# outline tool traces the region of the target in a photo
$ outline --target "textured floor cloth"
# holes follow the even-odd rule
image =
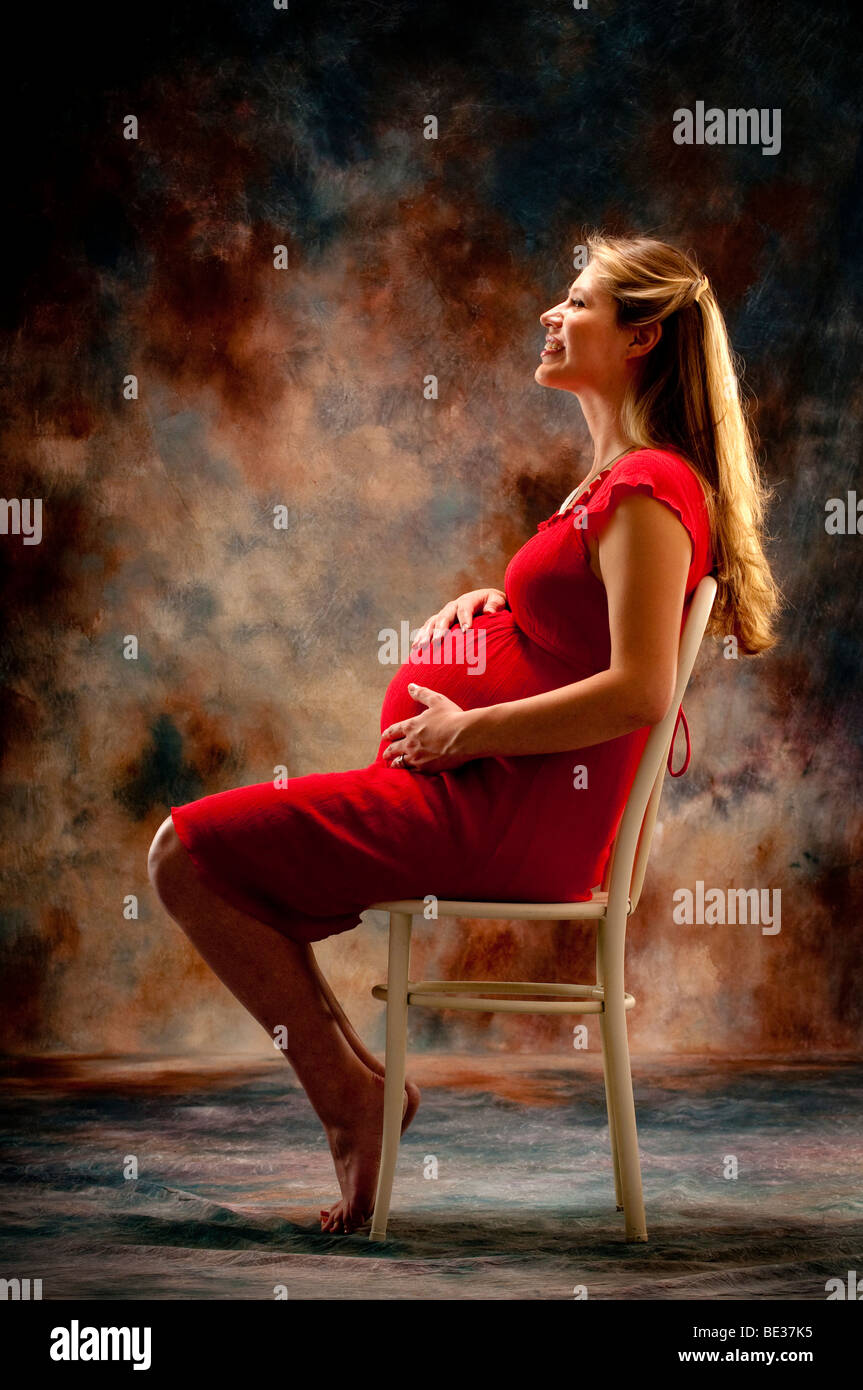
[[[262,1059],[219,1056],[0,1059],[0,1237],[4,1278],[42,1278],[44,1300],[217,1300],[232,1331],[228,1302],[274,1299],[274,1286],[288,1287],[289,1300],[567,1301],[572,1311],[575,1285],[593,1301],[795,1301],[825,1301],[830,1279],[863,1281],[863,1198],[859,1176],[863,1068],[859,1061],[635,1057],[639,1137],[649,1243],[626,1245],[622,1213],[615,1209],[613,1172],[597,1034],[591,1051],[548,1055],[411,1052],[410,1073],[422,1090],[422,1105],[400,1145],[387,1242],[372,1244],[367,1229],[348,1237],[321,1234],[318,1215],[339,1193],[319,1119],[279,1053]],[[753,1307],[740,1315],[743,1324],[807,1323],[803,1310]],[[124,1155],[139,1156],[133,1179],[121,1166]],[[73,1311],[82,1322],[126,1320]],[[815,1344],[819,1368],[829,1339],[819,1334]],[[739,1172],[729,1174],[728,1155],[739,1158]]]

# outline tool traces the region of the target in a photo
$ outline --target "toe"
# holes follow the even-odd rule
[[[322,1232],[330,1234],[336,1233],[340,1233],[343,1212],[342,1211],[342,1203],[338,1202],[332,1210],[322,1210],[321,1215],[321,1226]]]

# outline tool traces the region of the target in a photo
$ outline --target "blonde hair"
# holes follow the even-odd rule
[[[708,631],[714,637],[735,636],[741,653],[753,656],[776,645],[775,618],[783,600],[763,551],[764,513],[774,491],[761,479],[756,454],[756,437],[741,385],[742,365],[731,347],[724,319],[711,286],[692,257],[669,244],[647,237],[613,237],[594,231],[585,238],[597,285],[617,299],[619,322],[639,326],[662,323],[661,338],[644,357],[642,370],[629,386],[621,418],[623,435],[641,447],[667,447],[684,456],[700,477],[706,499],[718,589]]]

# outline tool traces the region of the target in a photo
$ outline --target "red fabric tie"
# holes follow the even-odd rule
[[[691,757],[691,745],[688,725],[682,704],[680,705],[668,754],[667,767],[669,774],[673,777],[683,776],[689,765]],[[681,718],[683,721],[686,744],[686,756],[682,767],[675,772],[672,766],[674,754],[674,749],[677,732]]]

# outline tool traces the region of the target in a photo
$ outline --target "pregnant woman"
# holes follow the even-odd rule
[[[426,623],[383,697],[379,753],[368,767],[227,790],[172,809],[150,848],[150,875],[160,899],[214,971],[271,1036],[286,1028],[284,1051],[326,1129],[342,1199],[320,1215],[323,1231],[358,1230],[371,1216],[379,1162],[384,1068],[355,1032],[318,967],[311,943],[358,926],[361,912],[380,899],[405,898],[584,901],[600,882],[640,754],[673,698],[679,636],[695,586],[711,570],[719,585],[709,632],[735,640],[740,654],[756,654],[774,645],[773,620],[780,599],[761,546],[766,488],[760,479],[723,318],[707,279],[688,255],[658,240],[592,237],[588,263],[560,303],[539,316],[547,334],[535,380],[577,397],[593,440],[594,463],[580,485],[509,561],[502,589],[479,588],[448,603]],[[407,1081],[403,1130],[416,1112],[420,1092]]]

